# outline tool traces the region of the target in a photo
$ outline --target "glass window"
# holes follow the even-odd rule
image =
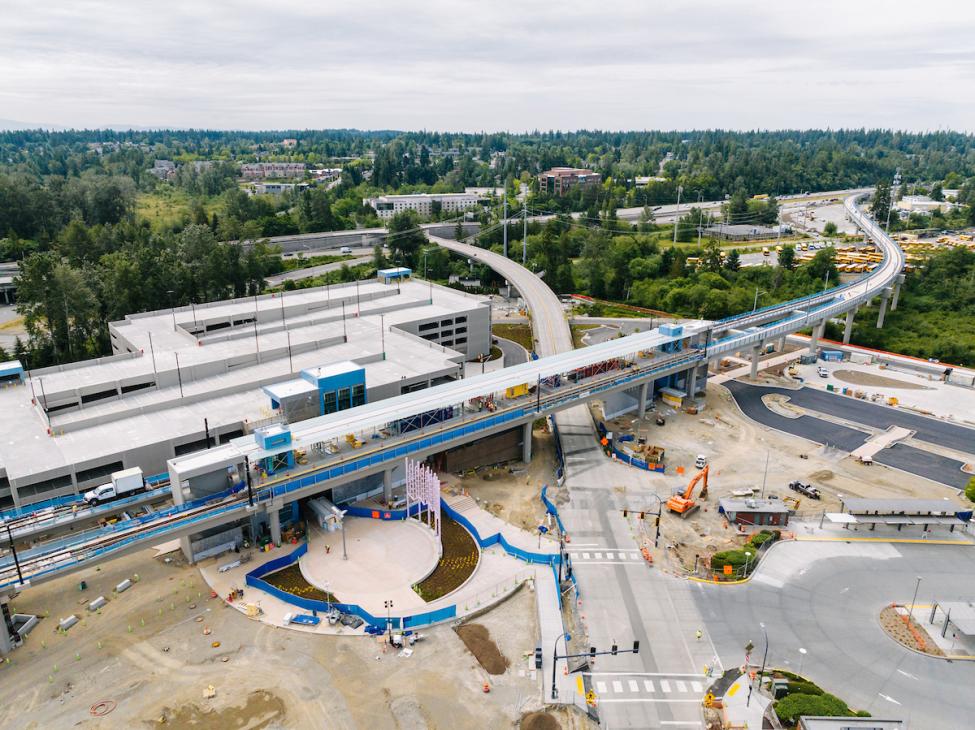
[[[334,391],[328,391],[322,393],[323,405],[323,414],[328,414],[336,412],[338,408],[336,401],[336,395]]]
[[[360,384],[361,385],[354,385],[352,389],[352,405],[353,407],[365,404],[365,386]]]
[[[342,388],[338,390],[338,405],[340,411],[350,407],[351,403],[351,388]]]

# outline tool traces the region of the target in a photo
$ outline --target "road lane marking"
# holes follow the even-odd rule
[[[684,681],[676,680],[675,682],[678,692],[687,692],[687,687]]]
[[[901,674],[907,677],[915,680],[919,680],[919,677],[916,676],[910,673],[904,671],[900,669],[896,670]]]
[[[590,557],[590,553],[586,552],[587,553],[582,553],[582,558],[588,560]]]
[[[638,692],[639,688],[637,682],[634,680],[628,680],[628,687],[630,692]]]
[[[602,553],[600,552],[595,552],[594,555],[595,559],[600,560],[602,559]]]
[[[699,693],[703,691],[703,687],[700,681],[691,681],[690,684],[693,692]]]
[[[703,724],[699,721],[659,721],[659,724],[669,726],[678,726],[695,727],[699,727]]]
[[[892,703],[897,705],[901,705],[902,704],[895,699],[889,696],[882,693],[878,693],[880,697]]]
[[[604,676],[623,676],[646,677],[688,678],[697,678],[701,676],[700,672],[694,673],[662,672],[637,672],[616,671],[612,672],[585,672],[585,674],[591,677]]]
[[[601,681],[595,682],[596,688],[598,693],[603,694],[607,693],[607,687],[606,683]]]
[[[614,703],[692,703],[699,704],[701,700],[699,698],[685,699],[653,698],[599,698],[599,704]]]

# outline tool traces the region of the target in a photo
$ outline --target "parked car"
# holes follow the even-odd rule
[[[824,378],[829,378],[829,372],[825,367],[819,366],[817,369],[817,373],[819,377]]]
[[[699,454],[696,458],[695,464],[695,468],[699,469],[703,469],[707,464],[707,458],[704,454]]]

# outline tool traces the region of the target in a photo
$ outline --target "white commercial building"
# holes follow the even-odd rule
[[[363,200],[363,205],[371,207],[375,209],[379,218],[384,220],[392,218],[396,214],[406,210],[413,210],[422,216],[429,217],[434,213],[434,202],[439,203],[443,212],[452,213],[462,213],[477,206],[483,196],[473,193],[459,193],[433,194],[426,193],[397,195],[384,195],[373,198],[367,198]]]
[[[371,280],[136,314],[109,324],[114,356],[30,371],[25,380],[0,389],[4,437],[0,441],[0,509],[77,492],[105,482],[113,472],[138,466],[148,475],[165,472],[168,459],[249,433],[258,426],[328,411],[328,401],[307,395],[307,403],[291,402],[290,397],[308,390],[306,373],[349,362],[364,370],[365,399],[372,402],[462,377],[464,362],[491,351],[491,318],[488,300],[424,282]]]

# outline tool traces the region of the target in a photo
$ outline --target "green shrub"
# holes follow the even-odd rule
[[[805,681],[790,681],[787,686],[788,694],[801,694],[814,695],[818,696],[824,694],[824,691],[819,687],[813,683]]]
[[[855,715],[844,702],[831,694],[825,693],[818,695],[798,693],[789,695],[775,703],[775,711],[780,720],[794,726],[802,715],[817,716],[849,717]]]
[[[975,477],[971,477],[965,489],[965,494],[966,498],[970,501],[975,502]]]
[[[748,541],[751,546],[757,548],[769,541],[774,541],[774,536],[769,530],[763,530],[751,536],[750,541]]]

